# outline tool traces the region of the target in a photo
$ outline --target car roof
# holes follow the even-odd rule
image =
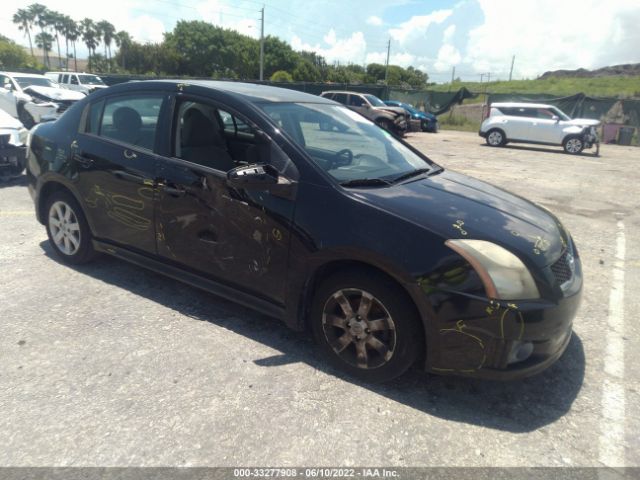
[[[500,108],[500,107],[513,108],[550,108],[554,106],[547,104],[536,103],[516,102],[497,102],[491,104],[491,107],[495,107]]]
[[[328,91],[323,91],[322,94],[329,93],[341,93],[346,94],[361,95],[365,95],[369,93],[365,92],[357,92],[353,91],[337,90],[326,90]]]
[[[38,77],[47,78],[43,75],[39,74],[34,74],[15,72],[7,72],[1,71],[0,74],[14,77],[18,78],[25,77]]]
[[[193,85],[211,89],[221,91],[241,99],[253,102],[264,102],[311,103],[336,104],[333,101],[314,95],[290,89],[250,83],[226,81],[205,80],[174,79],[176,80],[152,80],[136,82],[137,85],[152,83],[183,85]]]

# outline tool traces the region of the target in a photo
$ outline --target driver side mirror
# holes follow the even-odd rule
[[[11,91],[13,89],[11,83],[7,83],[3,85],[3,88],[9,91]]]
[[[278,172],[273,166],[266,164],[250,164],[237,167],[227,172],[227,182],[230,187],[252,190],[268,190],[270,186],[278,185]]]
[[[559,123],[560,119],[557,115],[554,115],[550,118],[557,123]]]

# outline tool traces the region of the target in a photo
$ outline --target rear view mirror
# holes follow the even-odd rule
[[[227,183],[231,186],[236,188],[251,189],[262,189],[266,190],[270,186],[278,184],[278,173],[276,169],[270,165],[262,164],[252,164],[238,167],[227,172]]]

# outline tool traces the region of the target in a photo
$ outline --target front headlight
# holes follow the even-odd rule
[[[444,243],[466,259],[479,275],[484,285],[488,298],[507,300],[519,300],[540,298],[539,292],[531,274],[527,268],[518,257],[504,248],[489,241],[477,240],[449,239]]]

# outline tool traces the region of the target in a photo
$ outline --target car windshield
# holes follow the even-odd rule
[[[566,114],[556,107],[552,107],[548,109],[550,110],[562,120],[564,121],[568,121],[572,119],[568,116]]]
[[[23,89],[32,86],[56,87],[51,80],[45,77],[14,77],[14,79]]]
[[[78,75],[80,83],[86,85],[104,85],[104,84],[100,77],[93,75]]]
[[[313,161],[340,183],[359,181],[370,186],[380,186],[411,175],[423,173],[429,170],[440,170],[438,166],[420,156],[397,140],[389,133],[365,118],[343,106],[305,103],[270,103],[260,105],[280,128],[288,133],[298,145],[304,148]]]
[[[368,100],[371,105],[378,107],[385,107],[386,105],[382,100],[375,96],[370,94],[365,94],[364,97]]]

